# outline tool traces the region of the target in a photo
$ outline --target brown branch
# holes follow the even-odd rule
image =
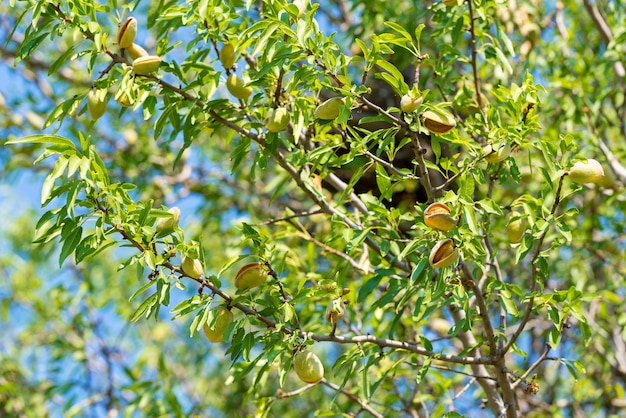
[[[549,228],[546,228],[538,241],[531,260],[531,266],[532,272],[530,293],[531,295],[526,305],[526,310],[521,322],[516,330],[509,340],[505,347],[502,349],[501,353],[503,356],[507,352],[520,336],[530,318],[532,311],[535,297],[534,293],[539,279],[539,268],[534,266],[542,250],[543,244],[548,232]],[[559,182],[557,187],[556,196],[550,214],[554,215],[560,203],[562,187],[565,176],[565,174],[559,178]]]
[[[476,39],[474,22],[475,20],[473,9],[473,0],[467,0],[469,7],[470,32],[471,52],[471,60],[474,82],[475,91],[478,107],[482,113],[483,106],[482,102],[480,86],[480,81],[478,73],[477,64],[477,60]]]
[[[478,313],[482,320],[484,333],[489,349],[490,355],[493,360],[493,365],[496,370],[497,381],[503,396],[504,405],[500,407],[499,415],[503,413],[503,408],[508,418],[516,418],[518,409],[516,396],[510,384],[506,370],[504,356],[506,352],[500,352],[497,347],[494,333],[485,300],[473,277],[469,268],[465,262],[461,262],[461,274],[464,280],[464,286],[472,290],[478,307]]]
[[[583,2],[584,6],[599,32],[603,40],[604,44],[608,47],[609,43],[613,40],[613,35],[610,27],[598,7],[597,2],[593,2],[589,0],[584,0]],[[626,77],[626,70],[620,61],[615,61],[614,66],[615,72],[619,79]]]
[[[548,344],[544,352],[540,356],[524,373],[524,374],[518,377],[519,380],[513,383],[512,386],[514,388],[518,386],[522,382],[543,362],[548,359],[548,354],[551,349]]]
[[[421,135],[409,129],[408,133],[414,148],[415,159],[418,165],[418,171],[420,182],[427,195],[428,203],[433,203],[435,200],[435,189],[433,189],[424,156],[426,149],[421,144],[420,139]]]
[[[475,364],[471,365],[472,371],[475,376],[477,381],[484,391],[487,398],[487,402],[491,410],[495,416],[504,416],[506,407],[503,400],[497,389],[496,382],[490,379],[485,379],[478,376],[490,376],[485,364]],[[478,348],[478,343],[472,333],[468,331],[460,331],[458,335],[459,338],[466,349],[472,348],[467,354],[474,354],[480,357],[480,352]],[[465,319],[465,312],[454,307],[450,307],[450,313],[457,324]],[[488,364],[493,364],[493,358],[490,354]]]

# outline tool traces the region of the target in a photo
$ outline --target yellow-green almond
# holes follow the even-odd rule
[[[230,43],[225,43],[219,53],[219,58],[224,68],[229,69],[233,67],[236,61],[236,58],[234,46]]]
[[[324,376],[324,367],[318,356],[312,352],[308,351],[303,351],[296,354],[293,362],[295,371],[298,376],[304,383],[313,384],[319,382]]]
[[[207,338],[211,342],[222,342],[224,339],[224,333],[228,326],[232,323],[233,319],[233,313],[224,306],[218,306],[212,309],[216,317],[215,321],[212,326],[209,326],[209,323],[205,323],[203,327],[204,332]]]
[[[326,321],[332,324],[336,324],[345,314],[345,309],[343,301],[340,299],[333,299],[329,304],[325,313]]]
[[[575,163],[569,171],[569,176],[571,180],[577,183],[597,183],[601,181],[604,176],[604,171],[602,166],[596,159],[589,159],[585,162],[579,161]]]
[[[98,119],[105,113],[107,105],[107,89],[100,89],[92,88],[88,94],[87,101],[87,105],[89,113],[91,117],[94,121]]]
[[[161,57],[148,55],[149,56],[141,56],[134,60],[132,68],[134,73],[140,75],[146,75],[156,72],[162,61]]]
[[[332,120],[338,117],[341,111],[341,107],[344,103],[344,99],[336,97],[327,100],[322,103],[316,108],[314,112],[314,116],[320,119],[327,120]]]
[[[127,92],[124,92],[116,99],[119,104],[124,107],[129,107],[133,104],[130,97]]]
[[[235,97],[241,100],[246,100],[252,93],[252,88],[244,85],[246,84],[244,80],[233,73],[227,78],[226,86],[229,92]]]
[[[525,230],[526,222],[525,218],[521,217],[520,213],[513,211],[510,216],[510,219],[519,218],[514,220],[510,220],[506,228],[507,236],[511,243],[518,243],[522,238],[524,234]]]
[[[422,97],[415,98],[407,94],[406,94],[401,97],[400,107],[403,112],[410,113],[416,111],[420,106],[424,98]]]
[[[283,107],[279,107],[271,111],[269,115],[269,119],[266,126],[270,132],[279,132],[284,130],[288,126],[290,118],[287,109]]]
[[[450,215],[451,211],[444,203],[435,202],[427,207],[427,208],[424,212],[424,222],[431,228],[443,231],[450,231],[456,227],[456,222]]]
[[[133,43],[126,49],[132,59],[135,60],[141,57],[147,56],[149,55],[147,51],[142,47],[135,43]]]
[[[268,274],[263,264],[259,263],[251,263],[242,267],[237,273],[235,277],[235,287],[240,290],[244,290],[249,289],[263,285],[267,278]]]
[[[167,211],[172,215],[168,217],[159,218],[156,225],[156,232],[159,234],[165,234],[173,232],[176,227],[177,229],[179,222],[181,210],[177,207],[172,207]]]
[[[483,151],[486,155],[485,160],[491,163],[497,163],[507,159],[511,152],[511,146],[507,143],[508,144],[494,145],[490,144],[483,147]]]
[[[453,116],[447,112],[443,111],[427,111],[422,114],[423,125],[426,129],[432,133],[440,134],[444,134],[452,130],[456,126],[456,122]]]
[[[120,48],[127,48],[132,45],[135,39],[137,32],[137,21],[134,17],[129,17],[120,28],[118,34],[117,40]]]
[[[186,256],[184,256],[182,260],[182,264],[181,268],[186,275],[195,279],[199,279],[203,272],[203,268],[201,263],[198,259],[194,259]]]
[[[458,260],[459,256],[459,252],[452,239],[448,238],[440,241],[435,245],[431,251],[429,258],[430,265],[434,268],[441,268],[450,266]]]

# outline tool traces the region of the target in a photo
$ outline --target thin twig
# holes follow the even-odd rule
[[[476,39],[474,22],[475,20],[473,9],[473,0],[467,0],[469,7],[470,32],[471,52],[471,61],[473,74],[476,99],[478,104],[478,108],[482,111],[483,107],[481,95],[480,85],[480,81],[478,73],[477,64],[477,60]]]
[[[552,350],[548,344],[544,352],[540,356],[522,375],[518,377],[519,380],[513,383],[512,386],[514,388],[516,387],[523,381],[544,361],[548,359],[548,353]]]
[[[362,409],[377,418],[384,418],[384,415],[380,414],[364,401],[359,398],[358,396],[347,390],[344,387],[336,385],[330,382],[323,378],[320,382],[333,390],[338,391],[345,395],[352,400],[360,405]]]
[[[264,226],[291,220],[295,218],[307,217],[322,213],[323,213],[321,209],[313,210],[295,213],[291,215],[287,215],[282,217],[270,219],[266,221],[252,225],[255,226]]]

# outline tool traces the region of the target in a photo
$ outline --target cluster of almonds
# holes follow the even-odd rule
[[[451,211],[449,207],[442,203],[437,202],[428,206],[424,213],[424,220],[426,225],[434,229],[446,232],[454,229],[457,225],[457,221],[450,216]],[[459,252],[452,239],[447,238],[438,242],[432,249],[429,258],[430,265],[434,268],[448,267],[456,263],[459,257]],[[506,228],[507,235],[511,243],[518,243],[524,235],[526,224],[526,220],[520,213],[513,211],[509,217],[509,221]]]
[[[203,328],[205,335],[210,342],[220,342],[224,340],[224,333],[229,325],[233,322],[233,314],[227,307],[220,305],[212,309],[212,314],[214,321],[210,316]],[[246,290],[263,285],[268,277],[268,272],[261,263],[250,263],[242,267],[235,276],[235,287],[240,290]],[[183,272],[191,277],[198,279],[201,275],[203,271],[202,266],[199,260],[190,258],[185,256],[182,262],[182,268]]]
[[[157,70],[162,61],[160,57],[154,55],[150,55],[144,48],[134,42],[137,32],[137,21],[134,17],[129,17],[120,28],[117,37],[117,43],[121,49],[127,51],[130,57],[133,61],[132,70],[134,74],[141,75],[149,75]],[[105,113],[108,101],[107,96],[107,89],[101,88],[92,88],[89,92],[87,98],[87,107],[92,120],[97,120]],[[118,99],[118,103],[127,108],[131,103],[127,95],[123,94]]]
[[[427,207],[424,213],[424,220],[427,226],[440,231],[449,231],[457,227],[457,223],[450,215],[451,211],[449,207],[443,203],[435,202]],[[452,239],[446,238],[436,243],[429,256],[429,263],[434,268],[441,268],[453,265],[459,259],[459,251]]]
[[[137,32],[137,21],[134,17],[129,17],[120,28],[117,37],[117,41],[120,48],[127,51],[133,60],[132,70],[135,74],[142,75],[149,75],[157,70],[162,60],[159,56],[151,55],[142,47],[134,43]]]
[[[421,114],[422,126],[426,128],[429,132],[436,134],[444,134],[456,127],[456,122],[453,115],[446,111],[438,108],[433,108],[433,110],[426,111]],[[400,103],[401,110],[406,113],[412,113],[419,109],[423,101],[422,93],[414,89],[402,96]]]

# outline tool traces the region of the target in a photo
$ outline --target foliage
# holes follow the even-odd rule
[[[14,0],[2,6],[3,26],[8,28],[2,52],[16,68],[9,71],[23,89],[2,90],[2,175],[13,185],[27,174],[41,178],[41,211],[19,211],[3,229],[7,248],[0,259],[3,274],[0,409],[10,416],[70,415],[215,416],[354,416],[477,416],[485,409],[495,416],[617,416],[624,407],[626,334],[624,313],[625,183],[624,64],[626,7],[619,2],[435,1],[416,8],[411,2],[310,2],[211,0],[124,2]],[[304,385],[292,369],[294,354],[305,349],[318,355],[326,375],[319,383]],[[151,57],[138,66],[118,42],[118,29],[131,15],[138,20],[136,41]],[[599,161],[606,175],[596,184],[577,184],[567,177],[569,168],[590,157]],[[445,204],[443,231],[426,224],[433,202]],[[92,121],[87,102],[106,90],[105,115]],[[244,265],[263,285],[246,290],[234,283]],[[201,332],[204,326],[225,328],[223,343],[209,343]],[[506,227],[522,219],[524,232],[518,244],[510,242]],[[404,95],[422,99],[417,111],[402,112],[399,102]],[[442,251],[459,253],[450,266],[432,267]],[[233,321],[218,321],[217,305],[233,312]],[[184,259],[200,261],[202,274],[195,274]],[[176,205],[181,209],[180,224],[168,210]]]

